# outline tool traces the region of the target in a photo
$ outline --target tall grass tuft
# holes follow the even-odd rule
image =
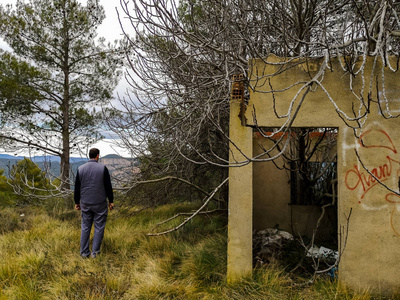
[[[194,278],[193,279],[206,286],[215,282],[221,282],[225,279],[226,269],[226,256],[227,248],[225,235],[220,234],[216,234],[211,236],[208,236],[198,243],[191,249],[187,253],[187,257],[183,260],[181,270],[184,275]]]
[[[2,208],[0,211],[0,234],[4,234],[8,232],[12,232],[16,230],[20,230],[29,229],[32,223],[30,218],[36,213],[31,213],[25,208]]]

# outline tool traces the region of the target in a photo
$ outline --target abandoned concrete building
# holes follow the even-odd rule
[[[353,65],[354,73],[345,67],[345,58],[323,58],[312,60],[286,60],[273,56],[250,62],[250,96],[247,100],[233,94],[231,104],[230,138],[232,142],[230,148],[229,203],[228,250],[228,281],[233,282],[253,272],[252,235],[254,230],[277,227],[298,234],[312,234],[326,200],[322,195],[327,195],[335,201],[319,225],[319,236],[336,235],[339,245],[340,260],[338,278],[354,289],[361,289],[393,291],[399,288],[400,277],[397,260],[400,242],[400,214],[399,179],[400,119],[393,117],[400,112],[399,74],[389,67],[390,63],[396,67],[396,59],[384,63],[374,58],[361,58]],[[330,167],[330,184],[306,191],[296,175],[287,168],[292,162],[283,155],[271,162],[271,157],[290,152],[292,146],[287,142],[293,134],[310,138],[309,145],[330,145],[323,158],[316,152],[306,159],[309,167],[323,168]],[[316,189],[321,194],[315,197]]]

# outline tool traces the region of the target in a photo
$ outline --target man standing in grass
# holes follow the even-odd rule
[[[90,160],[78,168],[76,176],[74,193],[75,209],[80,210],[82,218],[81,225],[80,255],[87,259],[91,253],[93,259],[99,254],[101,244],[103,239],[108,211],[113,209],[113,191],[109,172],[107,168],[104,164],[98,162],[100,153],[99,149],[93,147],[89,152],[89,156]],[[90,253],[89,246],[90,232],[94,222],[94,235],[93,239],[92,252]]]

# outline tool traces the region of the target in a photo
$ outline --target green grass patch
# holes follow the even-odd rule
[[[354,293],[339,283],[319,279],[312,285],[301,286],[290,277],[282,265],[268,265],[255,270],[252,277],[232,285],[226,284],[227,228],[226,214],[199,215],[184,227],[167,235],[155,236],[147,236],[148,232],[158,232],[177,226],[186,216],[181,216],[165,224],[159,223],[179,213],[194,211],[199,205],[180,203],[135,212],[132,208],[113,211],[109,215],[101,255],[94,259],[83,259],[79,257],[80,215],[78,211],[40,208],[36,207],[14,208],[6,208],[0,212],[0,299],[183,299],[371,299],[368,293]]]

